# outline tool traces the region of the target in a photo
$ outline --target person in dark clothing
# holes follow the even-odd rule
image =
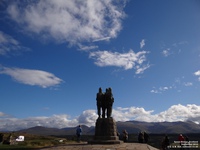
[[[0,144],[2,144],[3,143],[4,135],[3,133],[0,133]]]
[[[128,133],[125,129],[123,132],[123,141],[126,142],[128,141]]]
[[[148,143],[149,137],[149,136],[145,131],[144,134],[144,142],[147,143]]]
[[[169,145],[170,145],[169,139],[167,135],[166,134],[162,142],[162,148],[163,150],[167,150]]]
[[[80,125],[79,125],[76,130],[77,140],[79,143],[80,141],[81,136],[82,132],[82,129]]]
[[[138,135],[138,141],[139,143],[143,143],[144,140],[144,136],[142,132],[141,131]]]

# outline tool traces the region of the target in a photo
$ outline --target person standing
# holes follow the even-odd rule
[[[162,142],[162,150],[167,150],[169,145],[170,145],[169,139],[167,135],[166,134]]]
[[[148,143],[149,137],[149,136],[145,131],[144,134],[144,142],[147,143]]]
[[[80,125],[79,125],[76,130],[77,140],[77,142],[80,142],[82,131],[82,129]]]
[[[128,141],[128,133],[125,129],[123,132],[123,141],[126,142]]]
[[[2,133],[0,133],[0,145],[3,144],[4,136],[4,134]]]
[[[182,150],[183,148],[183,146],[185,139],[184,137],[181,133],[178,138],[179,142],[180,140],[180,146]]]
[[[139,143],[143,143],[144,137],[143,133],[141,131],[138,135],[138,141]]]

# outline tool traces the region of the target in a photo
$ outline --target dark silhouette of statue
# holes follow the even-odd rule
[[[104,91],[103,93],[101,88],[99,88],[99,92],[96,94],[97,110],[98,116],[99,116],[96,121],[95,128],[95,135],[93,140],[87,142],[90,144],[120,144],[121,142],[118,135],[116,122],[115,121],[113,117],[111,117],[112,113],[112,108],[114,100],[111,88],[107,88],[105,94]],[[102,109],[102,113],[101,115],[101,111]]]
[[[100,101],[100,105],[102,109],[102,118],[105,118],[106,115],[108,119],[109,118],[110,118],[112,114],[112,107],[114,100],[112,93],[112,89],[111,88],[107,88],[109,89],[106,89],[105,95],[104,93],[102,97],[101,98],[103,99],[99,99]],[[101,116],[99,109],[98,105],[99,106],[97,103],[97,109],[99,117]],[[97,94],[98,96],[98,93]],[[98,104],[98,101],[97,102]]]
[[[114,100],[112,92],[112,89],[110,88],[108,88],[105,94],[105,98],[107,113],[107,118],[111,117],[112,113],[112,108]]]
[[[97,106],[97,112],[100,119],[101,115],[102,102],[104,99],[104,93],[103,95],[102,90],[100,86],[99,91],[96,96]]]

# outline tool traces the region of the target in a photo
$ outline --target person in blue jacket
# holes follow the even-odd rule
[[[79,142],[80,142],[82,131],[82,129],[80,125],[79,125],[76,130],[77,140]]]

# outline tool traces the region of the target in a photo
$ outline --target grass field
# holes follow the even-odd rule
[[[4,150],[2,149],[9,150],[13,150],[11,149],[20,150],[26,150],[39,149],[39,148],[55,146],[61,145],[73,142],[74,141],[69,141],[65,138],[56,137],[52,136],[45,136],[35,135],[23,133],[13,133],[12,136],[12,140],[11,145],[5,144],[1,144],[0,146],[0,150]],[[25,140],[21,142],[16,142],[15,140],[19,135],[23,135],[25,136]],[[9,135],[8,133],[4,133],[4,139],[6,139]]]

